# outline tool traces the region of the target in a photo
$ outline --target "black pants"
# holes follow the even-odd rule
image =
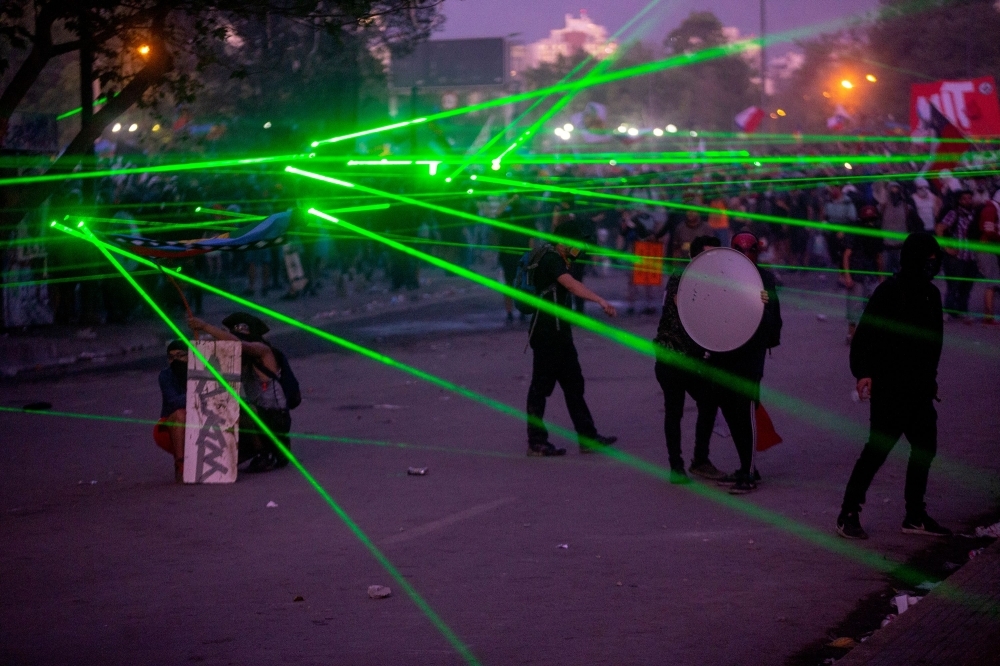
[[[573,340],[555,342],[551,344],[533,344],[533,362],[532,377],[527,399],[528,430],[528,442],[530,447],[535,448],[542,447],[548,442],[547,431],[542,422],[544,416],[547,398],[551,395],[557,382],[561,386],[569,413],[579,438],[594,438],[597,433],[591,414],[584,398],[584,380]]]
[[[239,462],[241,463],[261,453],[272,453],[283,467],[288,462],[287,458],[267,435],[263,433],[255,421],[241,410],[240,420],[239,455]],[[278,440],[287,450],[291,450],[290,430],[291,426],[291,417],[288,409],[273,409],[255,408],[257,415],[274,434]]]
[[[655,375],[664,395],[664,427],[666,442],[671,469],[684,471],[681,443],[681,425],[686,394],[690,394],[698,406],[698,416],[696,424],[694,454],[692,465],[707,462],[709,457],[709,444],[714,426],[716,411],[716,404],[708,399],[706,382],[695,373],[657,361],[655,365]]]
[[[710,387],[704,402],[705,414],[710,414],[713,421],[717,410],[721,410],[727,424],[740,461],[740,474],[751,474],[754,470],[754,456],[756,445],[756,424],[755,419],[756,395],[752,396],[714,382]]]
[[[870,420],[870,434],[848,482],[842,506],[844,512],[858,512],[866,499],[866,493],[875,475],[901,436],[905,435],[911,446],[909,461],[907,468],[904,494],[907,516],[921,517],[925,510],[924,498],[928,479],[930,465],[936,453],[937,443],[937,415],[931,398],[891,395],[887,396],[879,394],[877,387],[873,387]]]
[[[950,316],[954,316],[967,314],[970,294],[973,286],[972,280],[947,280],[944,308]],[[963,260],[947,255],[944,261],[944,270],[946,277],[975,278],[978,274],[977,263],[973,260]]]

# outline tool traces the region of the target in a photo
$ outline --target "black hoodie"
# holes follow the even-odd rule
[[[892,394],[933,399],[937,390],[936,375],[942,347],[943,331],[941,294],[931,280],[940,268],[941,251],[936,239],[928,233],[920,232],[907,236],[901,251],[901,270],[877,287],[865,309],[851,344],[850,361],[852,374],[857,378],[872,378],[872,394]]]

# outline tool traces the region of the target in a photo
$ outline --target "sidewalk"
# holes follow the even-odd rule
[[[167,341],[173,337],[168,328],[151,312],[139,319],[126,324],[46,326],[33,328],[23,332],[11,331],[0,336],[0,379],[8,379],[34,372],[62,369],[78,371],[88,366],[101,367],[124,361],[132,361],[162,355]],[[320,328],[388,311],[403,312],[429,304],[466,297],[478,288],[463,279],[430,269],[422,271],[419,290],[390,292],[384,281],[376,280],[353,293],[337,295],[335,286],[328,281],[317,296],[305,296],[292,300],[283,300],[281,291],[271,290],[267,296],[249,298],[254,302]],[[216,323],[241,307],[222,297],[205,294],[201,318]],[[291,328],[271,321],[272,338]],[[182,312],[170,312],[183,327]]]
[[[985,666],[1000,663],[1000,539],[973,559],[923,599],[921,603],[906,612],[837,662],[837,666],[895,666],[899,665],[946,666]]]

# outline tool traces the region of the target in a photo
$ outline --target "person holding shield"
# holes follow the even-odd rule
[[[664,428],[670,466],[669,481],[675,484],[691,483],[685,471],[681,445],[681,422],[686,394],[690,394],[698,406],[694,453],[690,472],[715,481],[726,476],[709,461],[709,443],[714,425],[717,408],[715,404],[706,400],[705,378],[697,371],[697,365],[704,356],[706,350],[694,342],[681,323],[677,307],[677,296],[681,273],[677,270],[668,280],[664,295],[661,317],[655,339],[657,358],[654,369],[656,378],[664,394]],[[695,258],[706,248],[722,246],[716,236],[698,236],[690,244],[690,257]]]
[[[767,351],[779,345],[782,323],[775,279],[771,272],[757,265],[760,246],[759,240],[753,233],[743,231],[733,236],[731,247],[750,259],[757,268],[764,288],[760,295],[764,306],[762,318],[756,330],[747,342],[732,351],[709,352],[706,356],[709,365],[728,376],[711,379],[709,397],[715,404],[708,407],[714,414],[717,409],[721,410],[729,428],[740,460],[740,468],[733,473],[718,480],[718,484],[729,486],[731,494],[745,494],[756,490],[760,477],[754,465],[754,455],[756,448],[756,411],[760,396],[760,387]]]

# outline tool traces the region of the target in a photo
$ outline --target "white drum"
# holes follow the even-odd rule
[[[677,307],[681,324],[694,342],[709,351],[722,352],[737,349],[748,341],[756,331],[763,317],[764,305],[760,297],[764,287],[759,273],[752,261],[738,251],[728,248],[709,248],[695,257],[682,273],[677,294]]]

